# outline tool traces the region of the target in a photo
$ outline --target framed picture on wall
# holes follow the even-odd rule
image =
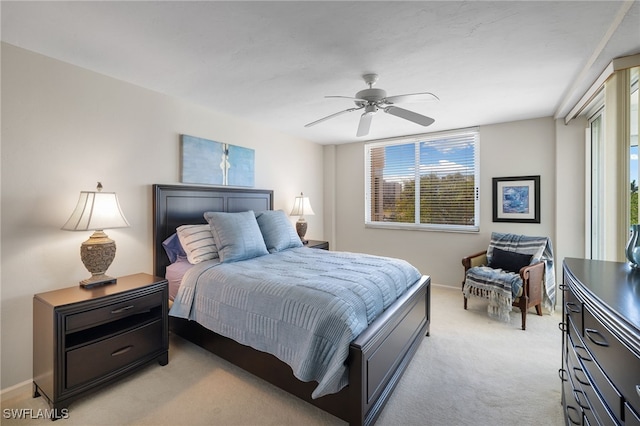
[[[493,177],[493,222],[540,223],[540,175],[536,176],[502,177]]]
[[[181,157],[182,161],[181,174],[181,182],[186,183],[254,187],[255,163],[255,153],[253,149],[246,148],[224,143],[186,135],[181,135]]]

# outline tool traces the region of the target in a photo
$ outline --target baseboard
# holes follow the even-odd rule
[[[461,286],[460,285],[456,286],[447,285],[443,284],[436,284],[432,283],[431,285],[433,288],[433,286],[445,289],[452,290],[460,291],[461,290]]]
[[[12,386],[5,389],[0,390],[0,400],[4,401],[27,393],[31,392],[31,386],[33,381],[30,379]]]

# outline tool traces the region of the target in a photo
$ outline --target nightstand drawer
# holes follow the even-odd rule
[[[66,377],[66,388],[70,388],[111,372],[162,349],[163,342],[161,338],[163,331],[163,320],[158,320],[141,327],[108,339],[103,340],[74,350],[68,351],[66,355],[67,372]]]
[[[70,315],[66,317],[66,331],[69,332],[75,331],[123,318],[140,313],[149,311],[156,306],[162,306],[163,292],[155,292],[151,294],[127,300],[123,302],[110,305],[100,308],[76,314]]]

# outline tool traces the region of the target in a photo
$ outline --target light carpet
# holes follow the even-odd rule
[[[461,290],[432,285],[432,319],[430,336],[426,337],[375,425],[449,426],[454,425],[563,425],[559,372],[561,362],[561,334],[559,330],[560,314],[539,316],[529,312],[526,332],[520,329],[520,313],[515,307],[508,324],[487,317],[487,301],[471,298],[465,312]],[[346,425],[343,421],[314,407],[255,377],[179,337],[171,335],[169,364],[163,367],[154,364],[97,392],[75,401],[69,406],[69,417],[55,422],[56,426],[101,425]],[[1,425],[50,425],[52,421],[38,416],[48,407],[43,398],[32,398],[30,385],[2,402]]]

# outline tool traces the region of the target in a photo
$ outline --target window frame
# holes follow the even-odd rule
[[[480,232],[480,197],[479,193],[480,173],[480,134],[478,126],[460,129],[385,139],[366,142],[364,146],[365,178],[365,202],[364,223],[366,228],[431,231],[443,232],[476,233]],[[414,158],[415,165],[414,174],[416,207],[414,223],[400,222],[386,222],[371,220],[371,204],[372,200],[371,187],[372,168],[371,153],[372,148],[387,147],[385,146],[415,144],[415,152],[419,152],[420,143],[467,135],[471,135],[474,145],[474,225],[455,225],[419,223],[420,219],[420,204],[419,165],[420,159],[418,154]]]

